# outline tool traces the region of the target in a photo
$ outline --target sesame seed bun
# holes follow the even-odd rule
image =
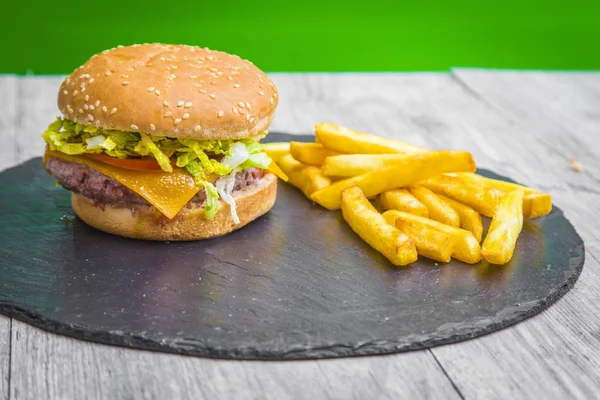
[[[229,233],[246,225],[269,211],[275,203],[277,187],[277,179],[273,174],[267,173],[258,183],[233,194],[236,203],[237,213],[240,220],[239,225],[233,222],[228,204],[221,200],[219,210],[213,220],[204,219],[204,207],[194,206],[189,206],[182,209],[173,219],[169,220],[153,207],[140,205],[129,207],[121,205],[104,204],[100,205],[95,204],[92,200],[80,194],[72,193],[72,207],[78,217],[91,226],[103,231],[117,235],[137,239],[167,241],[189,241],[216,237]]]
[[[239,139],[260,134],[267,129],[273,117],[278,101],[277,91],[272,81],[259,69],[250,62],[233,55],[192,46],[153,44],[144,44],[107,50],[94,56],[65,79],[61,86],[58,98],[58,106],[65,117],[78,123],[110,129],[134,132],[142,132],[152,135],[204,140],[215,139]]]

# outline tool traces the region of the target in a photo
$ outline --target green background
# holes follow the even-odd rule
[[[10,1],[0,9],[0,38],[3,50],[0,59],[0,73],[43,74],[69,73],[98,51],[120,44],[156,42],[195,44],[234,53],[249,59],[266,71],[444,71],[454,67],[581,70],[600,69],[600,0],[555,1],[533,0],[480,1],[476,0],[436,1],[397,1],[329,2],[325,0],[214,1],[128,2],[112,0],[52,1],[32,0],[25,2]]]

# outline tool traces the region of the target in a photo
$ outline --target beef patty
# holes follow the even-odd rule
[[[147,201],[135,192],[113,179],[102,174],[96,170],[80,163],[66,161],[58,158],[53,157],[48,160],[46,164],[47,170],[52,173],[61,185],[66,189],[70,191],[82,194],[84,196],[99,202],[150,205]],[[237,173],[235,179],[235,184],[233,192],[241,190],[258,182],[264,176],[264,171],[259,168],[250,168]],[[201,189],[190,201],[190,203],[199,204],[203,203],[206,198],[206,194],[205,189]]]

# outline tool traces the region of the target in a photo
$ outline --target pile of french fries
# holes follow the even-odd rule
[[[416,261],[419,255],[445,263],[453,258],[474,265],[484,259],[490,263],[501,265],[511,261],[524,218],[534,218],[546,215],[553,209],[550,195],[513,183],[492,179],[475,174],[476,166],[471,153],[459,151],[433,151],[402,142],[356,131],[336,125],[322,122],[315,125],[316,143],[295,142],[267,144],[266,152],[288,177],[288,182],[302,191],[309,199],[330,210],[341,210],[345,220],[358,235],[397,266],[404,266]],[[482,215],[492,219],[487,234],[483,237]],[[381,214],[370,202],[379,196],[380,207],[386,211]]]

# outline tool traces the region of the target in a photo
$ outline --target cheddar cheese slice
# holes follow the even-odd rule
[[[140,195],[169,219],[175,217],[179,212],[202,188],[196,185],[192,177],[184,169],[176,169],[171,173],[160,171],[141,171],[125,169],[110,165],[78,155],[69,155],[56,151],[47,150],[44,156],[44,165],[49,158],[54,157],[73,162],[84,164],[115,180]]]

